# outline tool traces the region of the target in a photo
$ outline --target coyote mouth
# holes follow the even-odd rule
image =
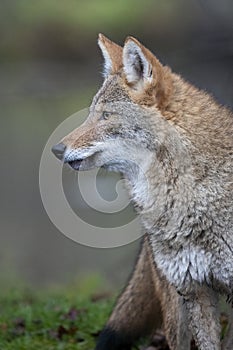
[[[100,153],[100,151],[97,151],[92,154],[88,156],[82,157],[84,158],[79,158],[65,161],[65,163],[69,165],[72,169],[79,171],[80,170],[88,170],[96,166],[95,162],[96,156],[96,155]]]
[[[71,168],[75,170],[79,170],[82,162],[84,160],[82,159],[79,159],[75,160],[67,162],[67,163]]]

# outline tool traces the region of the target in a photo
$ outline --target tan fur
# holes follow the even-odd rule
[[[151,253],[147,237],[145,237],[141,249],[133,274],[128,284],[120,297],[114,310],[108,321],[108,325],[119,331],[127,331],[127,333],[133,332],[132,336],[136,335],[150,332],[161,325],[161,320],[160,315],[161,313],[159,301],[155,294],[154,267]],[[141,317],[138,317],[138,311],[141,310]],[[147,298],[143,297],[146,293]]]
[[[177,294],[175,288],[171,286],[161,274],[157,268],[153,260],[152,254],[147,235],[144,236],[139,256],[134,268],[133,274],[126,287],[119,298],[113,312],[110,317],[107,326],[108,326],[120,333],[126,333],[128,337],[137,338],[141,335],[149,334],[153,335],[153,332],[158,328],[163,327],[165,333],[168,341],[170,349],[188,350],[190,345],[190,334],[186,327],[187,320],[179,310],[185,307],[181,296]]]
[[[200,350],[220,350],[220,329],[218,307],[218,297],[225,294],[232,303],[233,297],[233,208],[232,204],[233,182],[233,115],[229,110],[221,106],[208,94],[196,88],[162,65],[154,55],[133,37],[127,37],[123,50],[108,39],[100,35],[100,46],[107,61],[107,75],[103,85],[93,100],[87,120],[84,124],[62,140],[66,148],[63,160],[77,170],[86,170],[96,166],[103,166],[110,170],[121,172],[126,180],[129,193],[141,220],[142,225],[147,233],[132,277],[118,301],[105,329],[101,334],[96,350],[128,350],[138,337],[152,331],[158,325],[160,309],[162,312],[163,327],[171,350],[188,350],[190,346],[190,337],[193,337]],[[233,342],[232,322],[229,327],[228,336],[223,345],[229,350]]]
[[[132,85],[127,82],[127,79],[124,75],[125,83],[130,87],[127,90],[132,100],[136,103],[147,106],[155,106],[164,111],[168,103],[173,87],[171,77],[171,70],[167,67],[163,67],[157,58],[135,38],[128,36],[125,42],[126,43],[131,40],[137,44],[141,49],[143,53],[150,63],[152,72],[153,79],[151,84],[147,84],[141,92],[139,93],[133,89],[131,89]]]
[[[111,60],[112,60],[112,69],[111,74],[117,73],[122,66],[122,47],[114,43],[103,35],[104,34],[99,34],[99,44],[102,44],[105,48],[109,55]]]

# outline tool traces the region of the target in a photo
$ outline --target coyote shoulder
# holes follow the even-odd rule
[[[100,34],[99,43],[105,62],[105,81],[93,100],[87,120],[83,125],[69,134],[57,145],[53,147],[53,152],[76,170],[84,170],[103,166],[108,169],[120,172],[126,180],[130,196],[141,219],[145,234],[141,250],[132,276],[127,286],[121,295],[98,341],[96,349],[101,350],[130,349],[136,338],[154,330],[157,326],[158,316],[161,312],[164,330],[171,350],[189,350],[192,336],[200,350],[233,349],[233,325],[229,324],[228,335],[221,346],[218,307],[218,296],[223,295],[232,303],[233,293],[233,113],[217,103],[212,96],[198,89],[161,64],[155,56],[133,37],[127,37],[123,48]]]

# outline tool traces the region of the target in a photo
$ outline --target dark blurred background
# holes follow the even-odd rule
[[[19,279],[35,286],[46,286],[54,284],[67,283],[86,274],[98,273],[102,275],[107,282],[118,288],[122,286],[131,269],[137,253],[139,242],[135,242],[126,246],[112,249],[96,249],[83,246],[71,241],[59,232],[49,220],[41,202],[38,181],[39,162],[45,144],[52,131],[67,117],[80,109],[87,107],[101,83],[102,58],[96,42],[99,31],[122,45],[126,36],[131,35],[135,36],[154,52],[160,60],[187,79],[215,95],[219,102],[233,107],[233,0],[168,0],[164,1],[146,0],[109,1],[105,0],[69,0],[65,1],[47,0],[34,1],[26,0],[0,0],[0,95],[1,117],[1,215],[0,281],[6,284],[14,283],[15,279]]]

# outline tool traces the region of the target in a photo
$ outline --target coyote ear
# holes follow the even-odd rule
[[[104,59],[104,70],[103,74],[105,78],[110,74],[113,74],[117,72],[122,66],[122,47],[116,44],[107,38],[102,34],[99,34],[98,43],[99,46],[102,52]]]
[[[169,98],[172,92],[173,87],[171,71],[168,67],[164,67],[152,53],[133,37],[127,37],[123,50],[123,69],[125,76],[126,83],[131,89],[129,90],[133,99],[134,98],[138,103],[149,105],[155,105],[162,110],[166,107],[169,102]]]
[[[124,70],[126,77],[128,83],[133,85],[136,89],[144,86],[145,83],[151,83],[153,80],[153,71],[151,59],[152,53],[144,47],[133,37],[127,37],[123,50],[123,64]]]

